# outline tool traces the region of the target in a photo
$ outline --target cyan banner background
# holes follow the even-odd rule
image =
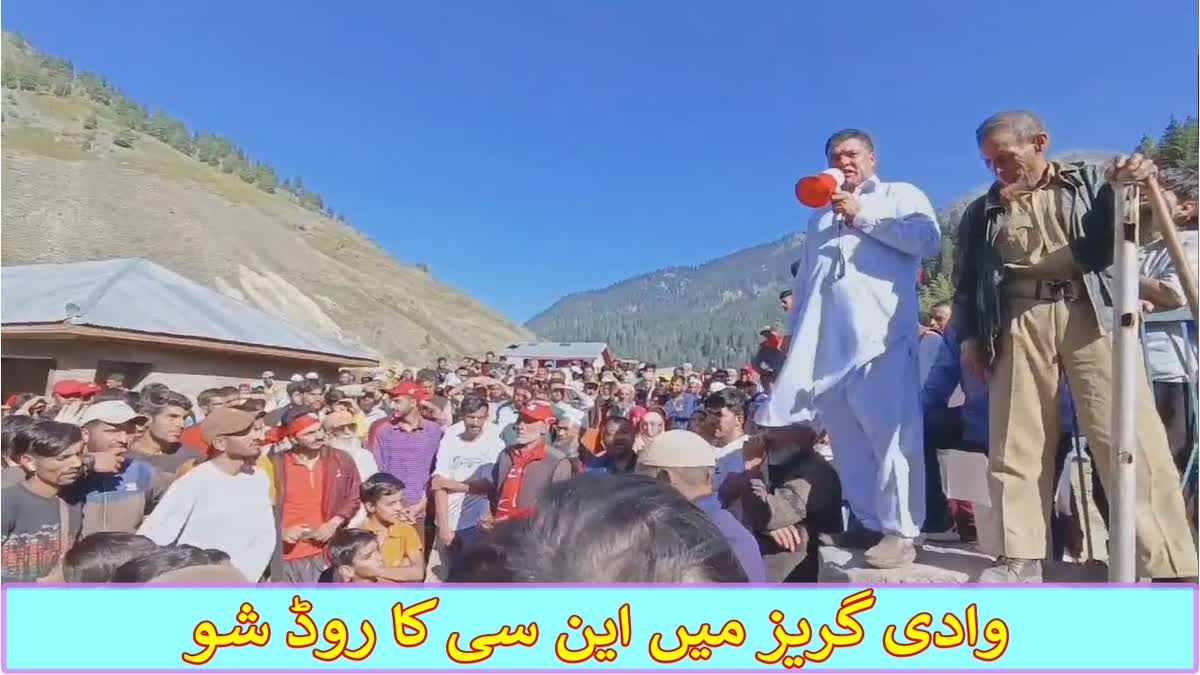
[[[443,672],[552,671],[696,672],[784,670],[757,663],[754,652],[770,652],[776,645],[768,615],[777,608],[785,613],[784,625],[794,632],[795,621],[807,616],[814,633],[834,619],[841,600],[865,587],[813,586],[666,588],[632,587],[539,587],[363,586],[203,588],[145,587],[60,587],[4,585],[3,667],[9,671],[309,671],[330,670]],[[862,645],[838,649],[825,663],[805,663],[803,670],[842,671],[1115,671],[1193,671],[1197,666],[1197,588],[1176,586],[1096,587],[875,587],[876,607],[857,615],[866,635]],[[945,631],[940,618],[948,611],[963,620],[967,605],[978,605],[979,649],[988,648],[982,632],[989,619],[1000,618],[1008,625],[1009,644],[1001,659],[987,664],[973,658],[971,646],[929,650],[911,658],[886,655],[881,644],[886,626],[896,624],[900,635],[911,616],[925,610],[933,615],[932,631]],[[376,628],[377,646],[366,661],[319,662],[308,649],[291,649],[285,643],[286,632],[298,630],[288,607],[296,594],[313,605],[311,616],[319,630],[332,618],[341,618],[349,628],[351,649],[363,644],[359,623],[367,618]],[[579,630],[568,630],[567,619],[573,613],[598,630],[627,601],[631,606],[632,641],[613,661],[565,665],[556,658],[554,646],[559,634],[568,632],[572,649],[583,645]],[[709,660],[660,665],[649,657],[647,646],[653,632],[664,633],[663,646],[676,645],[675,631],[681,624],[692,630],[707,622],[717,631],[730,619],[741,620],[747,634],[743,647],[717,647]],[[272,630],[267,647],[224,648],[204,667],[182,662],[181,653],[200,651],[191,638],[197,623],[210,619],[220,632],[230,631],[242,602],[249,602]],[[499,648],[487,662],[468,666],[454,664],[445,653],[448,634],[460,631],[464,648],[471,637],[536,620],[541,634],[535,647]],[[391,609],[399,601],[406,606],[437,596],[440,607],[422,617],[429,637],[421,647],[401,648],[394,642]],[[816,635],[805,649],[817,650],[824,642]]]

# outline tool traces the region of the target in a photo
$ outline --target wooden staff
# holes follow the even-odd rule
[[[1193,320],[1196,320],[1199,313],[1196,280],[1179,238],[1172,215],[1158,183],[1155,177],[1151,177],[1145,181],[1150,200],[1150,204],[1158,224],[1158,230],[1167,248],[1168,253],[1173,262],[1184,292]]]

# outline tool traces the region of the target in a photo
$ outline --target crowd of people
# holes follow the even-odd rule
[[[449,582],[679,583],[816,582],[820,545],[864,549],[866,564],[887,569],[913,563],[919,541],[990,541],[995,562],[979,579],[992,582],[1040,582],[1042,561],[1072,546],[1062,528],[1047,529],[1054,490],[1068,456],[1093,458],[1098,504],[1110,476],[1108,290],[1112,245],[1112,180],[1144,180],[1156,171],[1144,157],[1118,158],[1109,169],[1047,161],[1048,131],[1030,113],[1005,113],[983,122],[975,139],[998,181],[963,217],[956,301],[934,307],[918,330],[916,279],[921,258],[939,251],[940,230],[927,198],[911,184],[881,182],[871,136],[855,129],[837,133],[826,143],[825,156],[846,180],[808,227],[804,258],[791,267],[795,285],[778,296],[787,328],[762,327],[760,349],[739,369],[644,363],[497,359],[493,353],[396,373],[341,370],[333,383],[313,373],[205,390],[194,401],[162,384],[57,382],[48,397],[21,393],[4,402],[2,560],[4,582],[91,583],[376,583]],[[1179,478],[1194,470],[1195,431],[1189,406],[1194,344],[1174,326],[1150,326],[1145,340],[1150,374],[1139,407],[1138,562],[1145,577],[1195,579],[1195,497],[1186,508]],[[937,450],[949,448],[987,454],[989,503],[998,514],[990,538],[977,533],[970,503],[945,497]],[[1157,241],[1146,241],[1140,288],[1146,311],[1183,305],[1179,277]],[[1197,199],[1195,176],[1161,179],[1194,258]]]

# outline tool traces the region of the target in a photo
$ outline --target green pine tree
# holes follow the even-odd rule
[[[257,176],[257,172],[255,168],[248,163],[242,162],[238,169],[238,175],[245,183],[254,183]]]
[[[278,182],[277,177],[273,169],[264,164],[259,164],[256,168],[255,184],[266,193],[275,193]]]

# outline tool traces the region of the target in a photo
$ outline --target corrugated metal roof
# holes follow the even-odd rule
[[[530,342],[510,345],[502,352],[502,356],[525,358],[556,359],[599,359],[608,347],[606,343],[600,342]]]
[[[0,322],[5,325],[63,323],[176,336],[216,340],[365,359],[378,359],[368,351],[333,338],[315,335],[197,283],[150,261],[137,258],[0,267]]]

